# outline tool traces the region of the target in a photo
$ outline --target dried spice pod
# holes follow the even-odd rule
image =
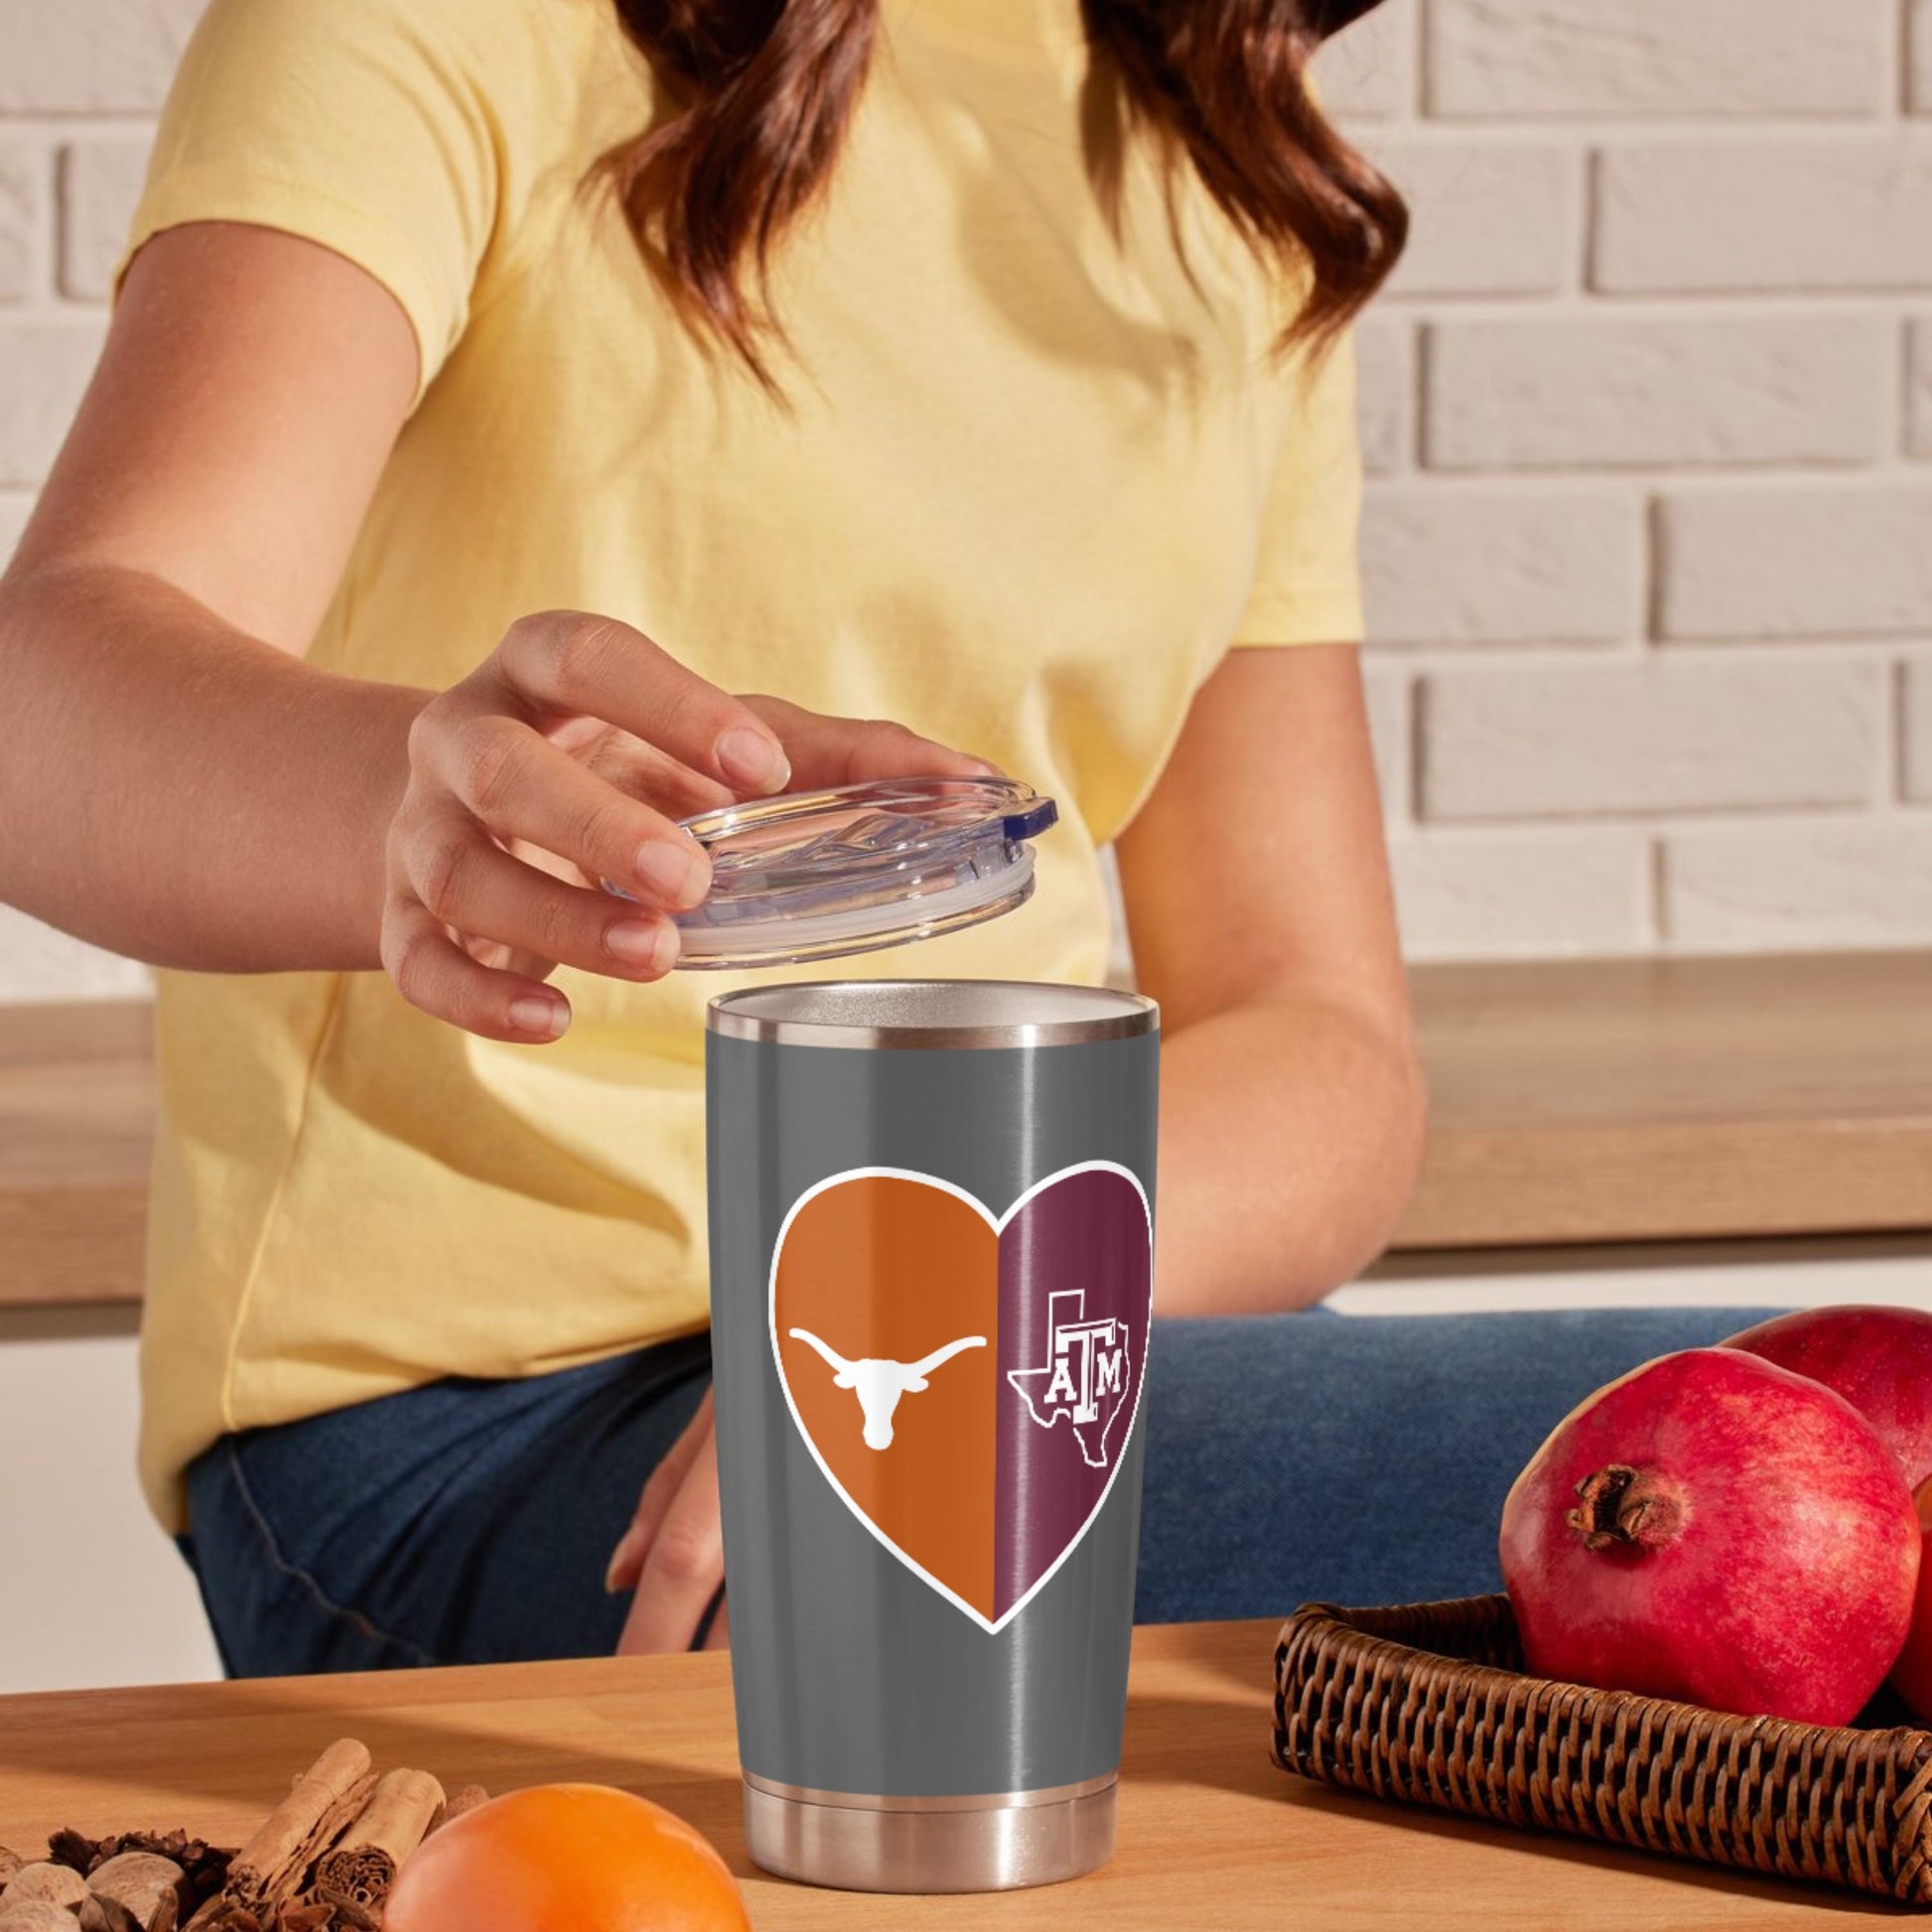
[[[128,1926],[110,1924],[106,1932],[126,1932],[129,1925],[137,1932],[175,1932],[180,1916],[183,1868],[170,1858],[139,1851],[122,1851],[94,1867],[86,1881],[90,1893],[119,1910]]]
[[[4,1898],[0,1898],[0,1926],[14,1912],[28,1903],[47,1902],[69,1913],[75,1912],[88,1893],[84,1879],[69,1866],[51,1862],[23,1864],[9,1880]]]
[[[27,1899],[12,1903],[0,1896],[0,1932],[76,1932],[77,1921],[74,1913],[47,1899]]]

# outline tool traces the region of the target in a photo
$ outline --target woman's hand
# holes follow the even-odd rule
[[[713,1602],[718,1606],[704,1638],[704,1649],[728,1648],[727,1610],[721,1598],[724,1570],[712,1398],[708,1389],[694,1418],[644,1485],[633,1520],[613,1555],[607,1575],[607,1589],[635,1591],[618,1646],[618,1655],[689,1650]]]
[[[661,978],[679,956],[673,914],[700,904],[710,888],[709,860],[675,819],[740,798],[876,777],[983,773],[991,768],[892,724],[824,717],[771,698],[737,698],[706,682],[627,624],[582,613],[550,612],[519,620],[475,672],[425,705],[410,732],[408,785],[388,832],[380,958],[405,998],[421,1009],[484,1036],[522,1042],[554,1040],[570,1024],[568,1000],[543,982],[558,964],[639,982]],[[603,880],[622,888],[628,902],[599,889]]]

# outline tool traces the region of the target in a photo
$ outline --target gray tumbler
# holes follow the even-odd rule
[[[977,1890],[1051,1882],[1097,1866],[1111,1855],[1133,1608],[1150,1309],[1159,1019],[1151,1001],[1109,990],[1027,983],[904,981],[762,986],[711,1004],[707,1050],[714,1377],[732,1653],[750,1853],[767,1870],[820,1884],[888,1891]]]

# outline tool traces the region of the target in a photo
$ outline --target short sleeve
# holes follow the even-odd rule
[[[1360,641],[1364,632],[1357,539],[1363,486],[1356,423],[1356,383],[1353,340],[1345,334],[1316,363],[1293,365],[1283,373],[1289,388],[1286,429],[1261,516],[1255,576],[1249,600],[1231,640],[1237,647]]]
[[[500,227],[506,166],[529,134],[533,109],[530,33],[518,31],[521,0],[212,0],[192,38],[165,109],[121,270],[148,239],[168,228],[195,221],[227,220],[270,227],[317,242],[357,264],[389,290],[407,315],[420,349],[419,389],[427,386],[463,331],[481,267]]]

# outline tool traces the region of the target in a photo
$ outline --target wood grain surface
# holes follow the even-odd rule
[[[1420,967],[1412,977],[1432,1095],[1431,1142],[1422,1182],[1393,1245],[1418,1250],[1932,1228],[1932,953]],[[137,1296],[153,1087],[146,1008],[112,1005],[0,1009],[0,1306],[127,1301]]]
[[[342,1734],[362,1737],[381,1764],[427,1766],[451,1789],[475,1780],[496,1791],[543,1780],[590,1779],[640,1789],[705,1830],[742,1877],[759,1932],[924,1932],[925,1928],[1051,1932],[1092,1925],[1114,1932],[1280,1932],[1286,1927],[1450,1932],[1699,1932],[1795,1926],[1886,1913],[1873,1902],[1379,1804],[1287,1777],[1267,1760],[1273,1622],[1149,1628],[1137,1631],[1116,1860],[1103,1871],[1069,1885],[1002,1895],[919,1900],[822,1892],[758,1876],[747,1863],[740,1826],[727,1659],[711,1654],[0,1699],[0,1843],[33,1852],[49,1830],[186,1826],[229,1843],[250,1829],[322,1746]]]
[[[1912,1229],[1932,1227],[1932,955],[1914,953],[1436,967],[1416,973],[1416,1000],[1432,1091],[1431,1145],[1422,1183],[1398,1234],[1397,1247],[1473,1247]]]

